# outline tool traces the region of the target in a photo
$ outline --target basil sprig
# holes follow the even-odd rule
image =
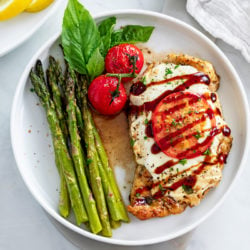
[[[86,75],[90,83],[96,76],[97,76],[103,73],[105,56],[110,48],[116,45],[124,43],[128,43],[147,42],[155,28],[151,26],[128,25],[117,30],[114,30],[116,19],[115,17],[110,17],[104,20],[97,26],[94,20],[87,9],[76,0],[69,0],[67,7],[64,14],[62,29],[62,35],[61,37],[65,58],[73,69],[82,74]]]

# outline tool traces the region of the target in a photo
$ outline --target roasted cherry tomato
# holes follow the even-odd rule
[[[143,54],[140,49],[135,46],[131,44],[121,44],[111,48],[108,52],[105,59],[105,63],[106,71],[109,73],[132,73],[135,68],[135,73],[138,74],[141,70],[143,66],[144,60]],[[122,81],[124,82],[128,81],[132,79],[127,77],[128,78],[123,78]]]
[[[126,102],[127,98],[126,92],[124,87],[122,83],[119,84],[119,81],[117,77],[110,77],[105,75],[101,75],[94,79],[91,83],[88,90],[88,98],[93,107],[100,113],[106,115],[113,115],[120,112],[123,108]]]
[[[153,113],[152,121],[154,138],[157,144],[164,153],[169,156],[180,159],[191,158],[204,154],[208,154],[208,149],[211,145],[215,133],[216,123],[214,114],[209,104],[204,97],[188,92],[177,92],[165,97],[157,106]]]

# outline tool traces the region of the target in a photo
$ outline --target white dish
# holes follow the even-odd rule
[[[245,92],[241,82],[234,68],[225,56],[211,41],[199,32],[182,22],[170,17],[153,12],[133,10],[126,10],[106,13],[96,17],[97,21],[109,16],[116,15],[118,26],[129,24],[154,25],[156,27],[147,46],[155,51],[172,52],[182,52],[203,58],[212,62],[221,78],[219,93],[225,118],[231,128],[234,139],[233,146],[223,172],[223,178],[219,186],[208,194],[199,206],[186,210],[183,214],[144,221],[140,221],[132,216],[130,224],[124,224],[118,229],[113,231],[113,238],[107,238],[90,233],[83,227],[78,227],[68,220],[62,218],[57,211],[59,179],[53,156],[53,149],[48,145],[52,145],[50,136],[45,136],[49,131],[43,107],[35,105],[39,102],[35,94],[30,92],[31,84],[28,78],[30,69],[39,57],[44,63],[50,53],[60,57],[60,51],[57,46],[59,34],[56,35],[39,50],[27,66],[17,87],[12,109],[11,120],[11,136],[13,149],[19,170],[27,186],[33,195],[45,210],[57,220],[67,227],[80,234],[99,241],[122,245],[143,245],[157,243],[177,237],[193,229],[203,221],[218,207],[229,192],[230,188],[242,169],[246,157],[249,144],[249,111]],[[125,202],[128,203],[129,188],[123,190],[124,180],[124,172],[118,168],[116,172]]]
[[[11,19],[4,21],[0,21],[0,57],[6,54],[20,45],[30,37],[50,16],[56,10],[60,3],[60,0],[54,0],[54,2],[47,8],[37,13],[30,13],[24,12],[17,16]]]

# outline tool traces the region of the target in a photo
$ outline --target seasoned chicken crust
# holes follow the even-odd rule
[[[183,212],[187,206],[197,206],[209,190],[217,186],[221,180],[224,164],[206,165],[199,174],[199,178],[194,188],[192,193],[188,194],[178,188],[172,196],[173,192],[157,199],[153,198],[154,184],[154,178],[145,166],[138,164],[135,171],[134,179],[132,189],[130,195],[130,204],[128,207],[128,211],[138,218],[143,220],[155,217],[162,217]],[[168,54],[163,61],[165,63],[172,63],[178,65],[189,65],[208,75],[210,79],[210,83],[208,87],[211,92],[216,92],[219,87],[219,83],[220,79],[211,63],[189,55],[183,54]],[[228,155],[232,144],[232,135],[228,136],[223,136],[218,143],[217,151],[217,155]],[[142,204],[138,203],[137,189],[144,187],[143,192],[139,195],[146,201]],[[222,114],[221,106],[217,94],[215,93],[217,97],[214,104],[221,114]],[[130,128],[133,122],[138,118],[135,114],[130,114],[129,118]],[[167,181],[171,183],[179,180],[180,176],[170,176]],[[191,170],[188,169],[181,174],[187,176],[189,175]],[[133,140],[136,136],[131,129],[130,131],[130,135]],[[152,69],[156,64],[151,64],[146,71],[146,72]],[[140,149],[134,147],[135,157]]]

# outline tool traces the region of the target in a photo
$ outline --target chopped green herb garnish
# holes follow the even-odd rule
[[[131,139],[130,141],[130,145],[133,146],[134,146],[135,142],[135,140]]]
[[[136,193],[136,197],[140,197],[140,193]]]
[[[144,122],[146,124],[150,123],[148,122],[150,121],[146,118]]]
[[[88,166],[93,160],[90,158],[88,158],[86,162]]]
[[[173,68],[176,69],[181,65],[177,65]]]
[[[165,75],[168,75],[173,73],[172,70],[171,70],[168,68],[166,68]]]
[[[197,134],[193,135],[197,140],[202,137],[201,136],[201,135],[199,131],[197,131]]]
[[[179,168],[176,169],[177,173],[179,172]]]
[[[170,171],[173,171],[173,167],[172,168],[171,166]]]
[[[189,109],[188,114],[191,114],[192,112],[192,110],[190,110]]]
[[[210,153],[211,153],[209,149],[208,149],[202,154],[205,155],[210,155]]]
[[[146,136],[144,136],[144,140],[147,140],[149,138]]]
[[[146,79],[145,75],[142,79],[142,82],[145,86],[146,84]]]
[[[180,165],[181,164],[184,165],[187,163],[187,159],[183,159],[179,160]]]
[[[175,120],[176,119],[173,119],[171,124],[172,126],[176,126],[177,124]]]
[[[166,188],[163,188],[161,184],[159,184],[159,188],[162,193],[163,193],[163,195],[166,190]]]
[[[193,191],[192,187],[186,185],[182,185],[183,190],[188,194],[192,194],[193,192]]]

